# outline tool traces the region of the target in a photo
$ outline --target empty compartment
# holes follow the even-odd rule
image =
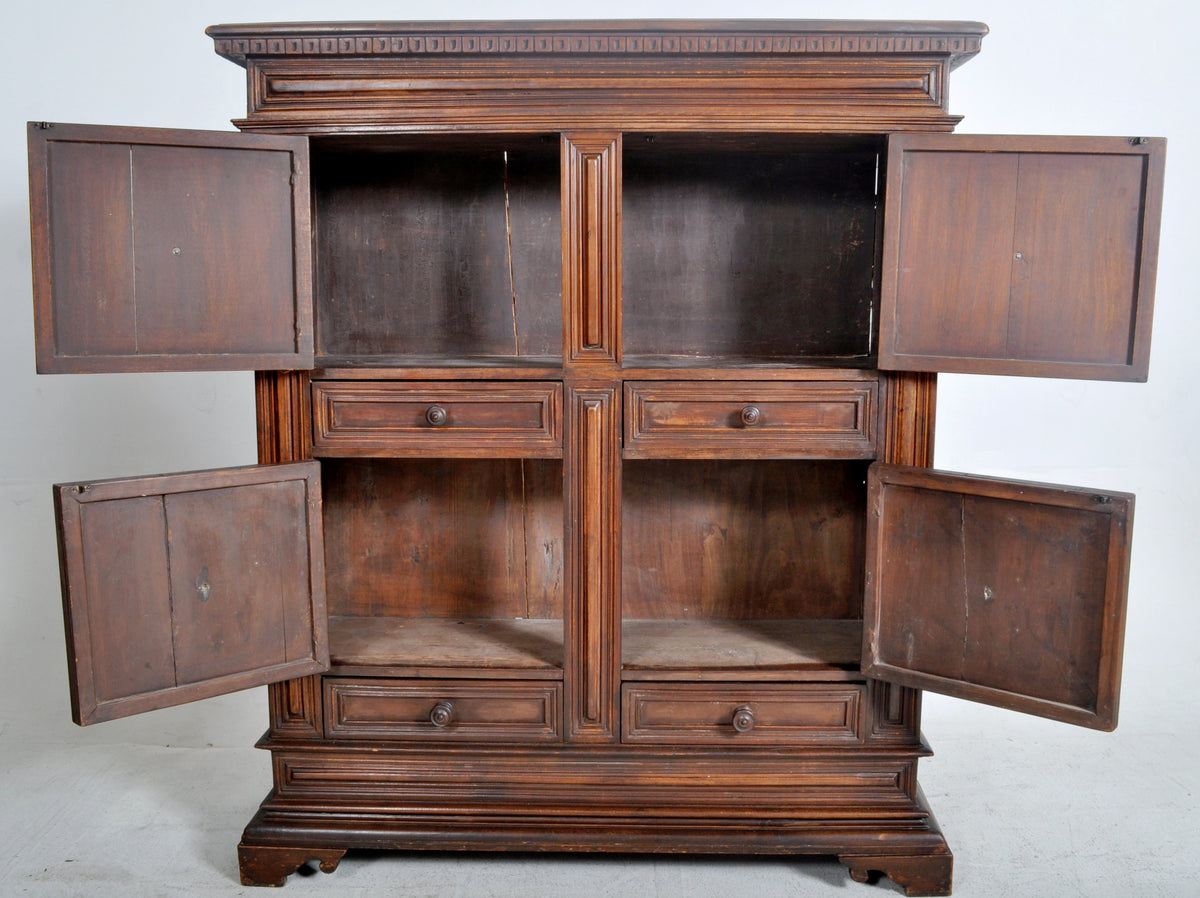
[[[458,359],[487,360],[558,361],[562,346],[560,186],[558,139],[480,137],[472,140],[380,138],[320,142],[313,151],[316,252],[316,354],[323,364],[446,364]]]
[[[877,286],[879,141],[873,138],[844,137],[733,135],[724,137],[631,135],[625,140],[623,163],[623,335],[626,360],[692,358],[743,363],[868,358],[873,354]]]
[[[623,464],[622,598],[624,679],[663,679],[678,676],[739,679],[857,671],[860,657],[865,528],[865,462],[637,460]]]
[[[400,460],[366,459],[322,461],[327,591],[332,663],[340,667],[403,668],[418,676],[425,669],[523,670],[527,676],[561,676],[563,635],[562,611],[563,517],[561,460],[467,459]]]

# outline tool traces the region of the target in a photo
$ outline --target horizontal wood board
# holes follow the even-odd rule
[[[652,679],[674,672],[701,679],[745,675],[757,679],[772,675],[782,678],[809,675],[825,670],[847,670],[856,673],[859,666],[863,624],[857,620],[806,619],[770,620],[684,619],[642,620],[625,619],[622,624],[622,663],[624,678]]]
[[[400,617],[394,616],[332,616],[329,623],[330,663],[336,668],[354,668],[405,669],[415,671],[408,676],[444,675],[447,668],[473,668],[486,670],[491,677],[497,671],[538,671],[561,678],[563,651],[563,623],[560,619],[477,618],[473,619]]]

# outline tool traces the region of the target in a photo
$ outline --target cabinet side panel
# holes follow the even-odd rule
[[[47,142],[46,202],[48,210],[51,286],[52,309],[38,311],[48,316],[54,344],[38,355],[86,356],[96,354],[132,355],[137,349],[136,301],[134,294],[130,146],[121,144],[95,145],[55,141]]]
[[[294,509],[305,507],[303,481],[289,481],[273,484],[166,496],[176,649],[180,682],[185,683],[217,677],[261,666],[276,665],[313,656],[307,526],[302,514],[298,519]]]
[[[175,661],[172,649],[165,518],[162,498],[156,496],[93,503],[79,507],[86,573],[90,640],[87,646],[75,646],[76,656],[82,649],[90,652],[96,701],[100,703],[176,685]],[[136,567],[127,561],[132,554],[139,558]]]
[[[149,354],[204,353],[219,347],[221,353],[287,353],[297,351],[296,292],[293,276],[292,154],[286,152],[190,147],[136,146],[133,150],[133,218],[138,306],[138,351]],[[254,203],[231,202],[230,197],[254,197]]]
[[[1013,283],[1007,355],[1014,358],[1122,365],[1130,364],[1138,297],[1138,257],[1129,248],[1139,246],[1145,155],[1022,154],[1020,158],[1017,215],[1014,231]],[[1073,261],[1062,265],[1063,257]]]
[[[1016,198],[1017,153],[984,154],[910,151],[889,163],[900,171],[890,173],[888,203],[899,207],[899,215],[889,216],[886,224],[894,229],[887,242],[899,246],[899,257],[893,261],[896,287],[894,297],[884,297],[893,304],[890,319],[893,351],[898,354],[1000,358],[1005,357],[1007,316],[1013,252],[1011,244]],[[889,314],[885,304],[883,326],[889,326]]]

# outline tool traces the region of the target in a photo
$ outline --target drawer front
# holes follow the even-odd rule
[[[627,743],[664,743],[718,745],[782,745],[843,744],[860,742],[864,686],[860,684],[652,684],[642,683],[623,686],[622,740]]]
[[[736,452],[739,457],[783,457],[872,458],[875,454],[876,383],[863,381],[777,382],[627,382],[625,386],[625,457],[707,458]]]
[[[317,381],[312,383],[314,456],[414,456],[436,454],[445,457],[491,456],[554,457],[561,455],[561,384],[550,382],[427,382]]]
[[[374,738],[511,743],[561,742],[561,682],[512,681],[416,680],[324,677],[325,735],[330,738]]]

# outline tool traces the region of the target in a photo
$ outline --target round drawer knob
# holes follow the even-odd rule
[[[752,707],[748,705],[742,705],[735,709],[732,720],[732,725],[737,733],[746,733],[752,730],[755,725],[755,715]]]
[[[432,709],[429,716],[430,722],[436,727],[443,728],[453,721],[453,705],[448,701],[443,700],[438,702]]]
[[[752,426],[760,422],[761,416],[761,410],[755,406],[751,405],[743,408],[740,413],[740,419],[743,425],[748,426]]]
[[[432,405],[427,410],[425,416],[428,423],[433,426],[440,426],[446,423],[448,417],[448,413],[444,407],[437,405]]]

